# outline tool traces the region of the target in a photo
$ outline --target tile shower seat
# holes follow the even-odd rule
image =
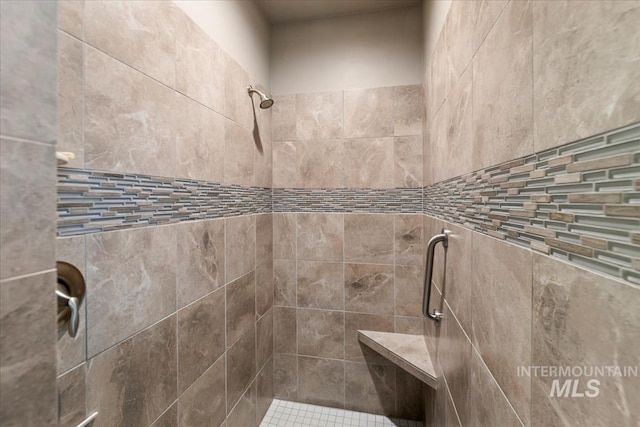
[[[358,330],[358,340],[382,356],[386,358],[424,383],[432,388],[437,389],[437,378],[430,354],[425,341],[425,337],[421,335],[412,335],[397,333]]]

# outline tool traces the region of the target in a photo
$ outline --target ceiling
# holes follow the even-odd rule
[[[421,3],[421,0],[256,0],[257,5],[270,23],[275,24],[289,23],[299,21],[345,15],[349,15],[397,7],[417,5]]]

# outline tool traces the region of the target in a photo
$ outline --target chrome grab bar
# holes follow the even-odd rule
[[[436,322],[442,319],[443,314],[436,309],[435,309],[433,313],[429,313],[431,290],[431,286],[433,271],[434,254],[436,245],[441,242],[445,250],[448,246],[448,242],[450,231],[443,228],[442,233],[434,236],[428,241],[426,260],[422,311],[424,316]]]
[[[93,412],[92,414],[79,424],[75,427],[87,427],[92,424],[92,421],[96,419],[99,414],[98,412]]]

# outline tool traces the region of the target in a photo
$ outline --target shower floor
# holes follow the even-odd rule
[[[259,427],[423,427],[423,423],[419,422],[386,417],[384,416],[307,404],[274,399]]]

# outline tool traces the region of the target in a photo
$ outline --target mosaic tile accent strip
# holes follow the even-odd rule
[[[123,229],[175,223],[185,221],[209,219],[271,212],[272,202],[271,188],[245,187],[234,185],[225,185],[197,180],[154,177],[150,175],[110,173],[67,168],[59,168],[57,189],[58,197],[58,219],[57,230],[58,236],[67,236],[103,232]]]
[[[348,213],[421,213],[423,209],[422,197],[423,190],[419,187],[413,188],[373,189],[352,189],[348,188],[324,189],[273,189],[273,212],[325,212]]]
[[[614,276],[640,286],[640,123],[628,127],[488,168],[424,187],[424,212],[429,215],[466,226],[480,232]]]
[[[424,188],[362,189],[275,189],[229,185],[194,180],[154,177],[146,175],[110,173],[64,168],[58,169],[58,236],[68,236],[196,220],[272,212],[403,213],[425,213],[522,246],[640,285],[640,123],[634,125],[444,181]]]

